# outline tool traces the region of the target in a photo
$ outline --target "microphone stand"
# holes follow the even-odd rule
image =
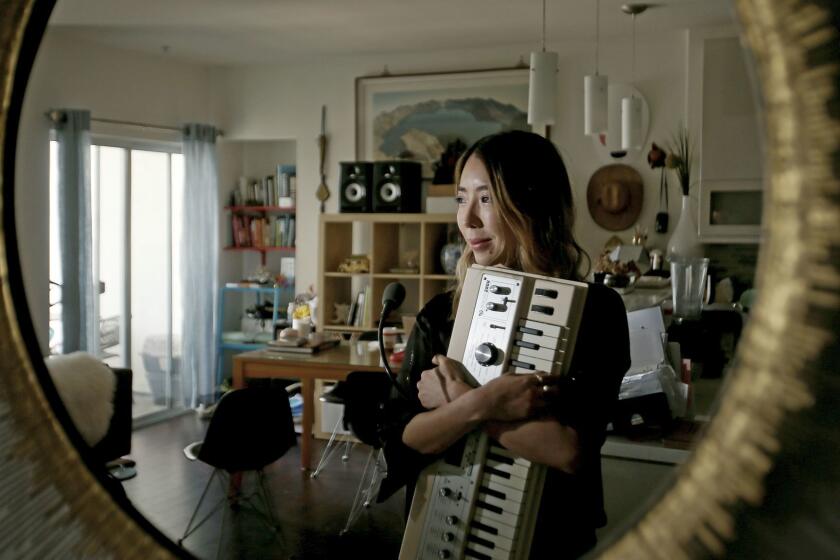
[[[380,355],[386,371],[393,385],[400,394],[401,396],[410,401],[412,400],[403,387],[397,382],[397,377],[393,372],[390,366],[388,358],[385,351],[383,332],[385,318],[391,310],[390,302],[384,304],[382,310],[379,321],[377,331]]]

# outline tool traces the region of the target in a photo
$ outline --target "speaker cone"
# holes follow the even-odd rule
[[[387,203],[392,203],[399,199],[401,193],[401,189],[399,185],[392,182],[388,182],[381,185],[380,190],[380,196],[383,201]]]
[[[366,194],[366,188],[358,183],[353,182],[345,186],[344,194],[345,198],[348,202],[356,203],[361,201],[365,198]]]

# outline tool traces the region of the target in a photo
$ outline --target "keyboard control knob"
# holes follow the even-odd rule
[[[508,308],[504,303],[492,302],[488,302],[485,306],[488,311],[496,311],[500,312],[504,311]]]
[[[443,535],[443,540],[446,542],[452,542],[455,538],[455,537],[454,533],[450,532],[445,532]]]
[[[452,492],[449,488],[445,487],[444,487],[439,490],[440,497],[449,497],[452,493]]]
[[[450,515],[445,518],[445,521],[448,525],[453,526],[457,524],[458,523],[458,519],[455,515]]]
[[[510,294],[510,288],[497,285],[491,285],[489,288],[490,293],[501,295],[505,295]]]
[[[498,348],[491,343],[482,343],[477,346],[474,353],[476,361],[481,365],[486,366],[495,364],[499,356]]]
[[[438,557],[442,559],[448,559],[451,557],[451,553],[447,550],[443,549],[438,552]]]

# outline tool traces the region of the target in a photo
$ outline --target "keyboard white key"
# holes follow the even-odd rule
[[[522,508],[522,502],[515,502],[502,499],[484,493],[480,493],[479,498],[482,502],[501,509],[506,512],[514,515],[518,515]]]
[[[465,548],[466,550],[470,550],[476,552],[484,557],[496,560],[507,560],[509,557],[507,551],[497,548],[486,546],[480,543],[468,541]],[[478,558],[482,558],[480,555]]]
[[[485,464],[485,470],[488,466],[494,470],[508,474],[512,477],[516,477],[522,479],[527,479],[529,471],[529,467],[515,464],[511,464],[505,463],[488,458]]]
[[[514,540],[501,535],[495,534],[476,528],[471,528],[470,535],[493,543],[496,548],[510,552],[514,546]]]
[[[532,464],[529,460],[515,455],[511,452],[505,448],[494,445],[490,445],[488,449],[488,453],[491,454],[501,456],[513,461],[516,464],[528,467]]]
[[[480,530],[503,537],[513,542],[514,542],[517,536],[516,528],[509,525],[492,520],[486,519],[481,520],[478,516],[474,517],[473,524],[470,530]],[[483,525],[487,527],[487,529],[476,528],[479,525]]]
[[[499,489],[503,491],[502,488],[506,488],[511,490],[524,491],[524,487],[525,485],[523,480],[518,478],[506,478],[491,473],[485,472],[486,485],[491,488],[501,487]]]
[[[485,519],[513,527],[518,527],[521,521],[520,517],[509,512],[501,511],[494,507],[491,509],[483,506],[480,498],[475,505],[475,519],[481,521]]]

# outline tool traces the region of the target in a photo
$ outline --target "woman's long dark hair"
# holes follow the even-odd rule
[[[507,131],[487,136],[477,141],[461,155],[455,169],[456,189],[467,159],[474,156],[481,160],[489,173],[492,201],[501,221],[511,233],[511,239],[503,240],[499,262],[493,264],[506,266],[515,270],[572,280],[581,280],[589,271],[581,269],[585,260],[587,269],[591,260],[575,239],[573,231],[575,215],[571,186],[563,160],[553,143],[537,134],[523,131]],[[458,264],[454,314],[467,268],[476,261],[472,251],[467,245]]]

